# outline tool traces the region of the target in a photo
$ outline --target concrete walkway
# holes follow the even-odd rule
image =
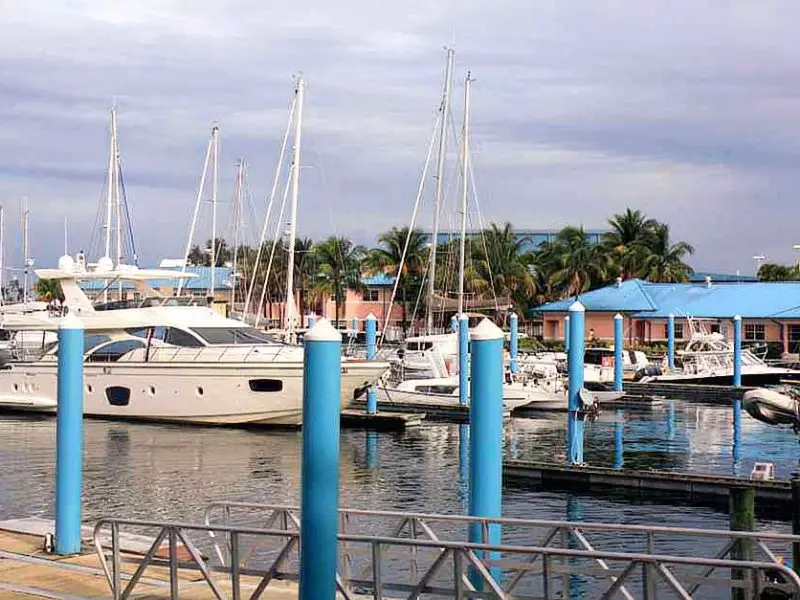
[[[42,536],[0,531],[0,598],[12,600],[28,600],[46,598],[57,600],[80,600],[111,597],[111,591],[101,567],[100,560],[94,552],[66,558],[60,558],[42,552],[43,540]],[[148,567],[130,598],[138,600],[153,600],[170,598],[168,569],[161,567]],[[214,598],[213,593],[197,570],[181,569],[179,573],[181,599],[202,600]],[[262,597],[266,600],[287,600],[297,598],[297,588],[295,584],[276,581],[271,583]],[[124,573],[131,574],[136,570],[141,559],[141,555],[123,552],[121,561]],[[242,577],[241,588],[247,598],[255,588],[258,581],[254,578]],[[216,581],[220,588],[230,597],[230,585],[225,574],[217,574]]]

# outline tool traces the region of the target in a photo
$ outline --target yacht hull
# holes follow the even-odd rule
[[[84,415],[93,417],[209,425],[273,425],[296,426],[302,423],[303,363],[154,363],[119,363],[86,363],[84,373]],[[12,363],[0,375],[0,409],[33,412],[55,413],[57,401],[57,364],[38,363]],[[346,408],[365,386],[376,381],[387,368],[385,363],[354,362],[342,364],[341,408]]]

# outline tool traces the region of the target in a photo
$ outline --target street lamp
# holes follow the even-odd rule
[[[766,256],[762,254],[757,254],[752,257],[752,258],[756,263],[756,274],[757,276],[761,266],[766,259]]]

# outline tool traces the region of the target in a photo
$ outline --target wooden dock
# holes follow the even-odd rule
[[[756,499],[790,508],[792,499],[791,482],[787,480],[758,481],[743,478],[649,470],[617,470],[605,467],[585,466],[574,467],[563,464],[506,460],[503,466],[504,477],[518,482],[526,480],[543,487],[606,491],[630,490],[646,494],[667,492],[680,495],[687,499],[712,497],[722,501],[728,497],[732,488],[754,487]]]
[[[644,383],[625,381],[623,385],[625,391],[631,394],[697,402],[729,405],[736,399],[742,400],[744,393],[755,388],[749,387],[736,388],[732,385],[710,385],[675,383],[662,383],[658,382]]]
[[[85,553],[69,557],[57,556],[43,552],[44,536],[36,532],[44,528],[52,531],[52,522],[26,518],[9,524],[0,523],[0,596],[5,600],[33,600],[39,598],[66,600],[78,600],[111,598],[111,591],[101,567],[99,559],[88,539],[84,539]],[[153,600],[170,599],[169,570],[166,566],[153,566],[147,568],[142,578],[130,598]],[[179,598],[190,600],[204,600],[216,597],[196,569],[178,568]],[[297,585],[289,582],[273,581],[262,596],[267,600],[290,600],[298,597]],[[122,552],[123,582],[130,578],[142,560],[142,552],[132,551],[129,547]],[[254,591],[260,578],[242,576],[241,589],[248,596]],[[229,575],[219,573],[215,578],[222,591],[230,595]],[[33,530],[27,533],[18,531],[27,527]]]
[[[420,426],[425,418],[427,413],[393,412],[381,412],[374,414],[368,414],[365,409],[358,410],[354,409],[349,409],[341,411],[341,427],[352,428],[370,429],[384,431],[398,431]]]
[[[454,401],[431,400],[421,401],[378,401],[378,414],[389,413],[402,413],[423,414],[427,420],[463,423],[469,422],[469,407],[460,405]],[[365,400],[358,399],[351,404],[352,408],[363,409],[367,406]],[[511,418],[511,410],[504,410],[504,421]]]

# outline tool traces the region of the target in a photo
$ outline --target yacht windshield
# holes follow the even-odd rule
[[[190,329],[210,345],[235,345],[274,344],[278,342],[266,334],[254,328],[248,327],[221,328],[217,327],[195,327]]]

